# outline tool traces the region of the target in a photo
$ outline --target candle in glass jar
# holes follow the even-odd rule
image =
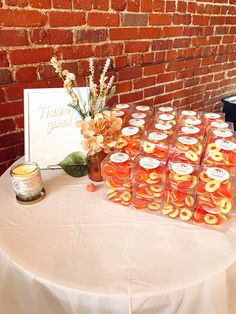
[[[13,166],[10,173],[12,178],[12,184],[16,194],[16,198],[18,202],[22,203],[27,204],[41,200],[45,195],[45,190],[42,182],[41,175],[39,167],[36,163],[32,162],[26,162]]]

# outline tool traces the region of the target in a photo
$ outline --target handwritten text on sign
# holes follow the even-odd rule
[[[47,105],[43,105],[43,106],[39,108],[40,112],[40,119],[44,121],[46,120],[47,125],[46,134],[51,134],[53,130],[60,128],[66,127],[70,125],[71,125],[73,117],[72,113],[72,109],[68,107],[62,106],[54,108],[51,106]]]

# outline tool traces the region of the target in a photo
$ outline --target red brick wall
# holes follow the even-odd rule
[[[85,76],[88,71],[88,58],[92,56],[102,61],[97,64],[103,65],[103,60],[108,56],[113,59],[111,71],[116,77],[117,94],[112,101],[144,103],[155,105],[160,104],[171,104],[176,106],[197,109],[204,107],[211,109],[216,109],[222,97],[235,93],[236,73],[236,0],[98,0],[0,0],[0,174],[4,171],[9,165],[23,154],[23,88],[61,87],[62,83],[56,76],[50,65],[49,61],[53,54],[64,59],[69,70],[79,75],[78,80],[80,85],[86,84]]]

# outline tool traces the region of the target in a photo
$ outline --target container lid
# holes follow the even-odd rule
[[[121,163],[125,162],[129,160],[129,155],[124,153],[115,153],[111,155],[110,156],[110,160],[115,163]]]

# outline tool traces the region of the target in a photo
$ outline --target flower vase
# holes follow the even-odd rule
[[[96,182],[100,182],[103,181],[102,175],[101,172],[101,163],[106,156],[107,154],[102,150],[99,152],[98,152],[91,154],[89,151],[88,156],[88,175],[89,179]]]

